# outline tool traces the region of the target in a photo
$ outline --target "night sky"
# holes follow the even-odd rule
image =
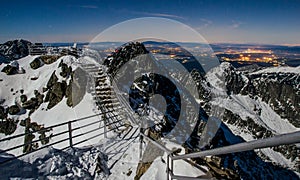
[[[2,0],[0,3],[0,43],[13,39],[22,38],[35,42],[88,42],[99,33],[109,27],[117,23],[134,18],[147,17],[161,17],[173,19],[190,26],[196,30],[210,43],[224,42],[233,43],[251,43],[274,44],[300,44],[300,0],[270,0],[254,1],[256,0],[238,1],[227,0],[222,1],[218,0],[197,0],[191,1],[185,0],[181,1],[177,0],[171,1],[160,0],[156,1],[127,1],[123,0],[117,1],[89,0],[85,1],[73,0],[51,0],[47,1],[39,0],[28,1]]]

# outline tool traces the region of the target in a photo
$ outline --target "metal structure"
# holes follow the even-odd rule
[[[24,137],[24,139],[26,135],[32,135],[32,134],[44,131],[62,128],[64,130],[51,135],[50,139],[59,136],[63,138],[53,142],[53,141],[38,148],[32,150],[28,152],[17,155],[14,157],[0,162],[0,166],[1,165],[7,162],[24,156],[42,149],[61,143],[65,142],[69,142],[66,147],[60,149],[63,150],[81,144],[89,140],[94,139],[102,135],[106,136],[107,132],[116,130],[112,128],[108,130],[104,127],[113,125],[115,123],[105,123],[104,119],[98,119],[92,122],[90,122],[79,127],[72,126],[76,123],[81,122],[85,120],[102,115],[109,112],[102,112],[102,113],[73,120],[58,124],[53,125],[39,130],[26,133],[19,134],[12,136],[6,138],[0,139],[0,143],[4,143],[10,140],[19,138]],[[13,147],[2,150],[0,150],[0,153],[7,153],[11,151],[16,149],[23,148],[24,146],[40,142],[49,138],[49,137],[44,137],[46,138],[42,138],[21,144],[17,145]],[[83,140],[78,141],[78,138],[85,135],[86,136],[94,132],[101,130],[102,128],[104,132],[97,133],[96,135],[92,135],[87,138]],[[89,127],[93,128],[84,132],[80,131],[81,129]],[[100,125],[95,127],[95,124],[98,124]],[[103,126],[99,123],[103,122]]]

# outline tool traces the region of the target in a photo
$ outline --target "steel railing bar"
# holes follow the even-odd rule
[[[146,139],[148,140],[162,150],[168,153],[169,154],[173,153],[172,152],[172,151],[166,148],[166,147],[155,141],[151,138],[147,136],[143,133],[140,133],[140,135],[141,135]]]
[[[68,124],[70,122],[72,123],[86,119],[87,119],[98,116],[103,114],[104,113],[99,113],[99,114],[88,116],[86,117],[73,120],[58,124],[47,127],[44,128],[37,131],[29,132],[20,134],[5,138],[1,139],[0,138],[0,142],[4,141],[9,140],[23,136],[34,133],[36,133],[49,130],[50,129],[61,126]],[[105,113],[107,113],[106,111]]]
[[[73,131],[83,128],[90,126],[94,124],[102,122],[104,120],[99,120],[95,121],[91,123],[86,124],[72,129],[72,131]]]
[[[74,139],[81,136],[86,135],[95,131],[103,128],[104,127],[98,127],[96,128],[95,128],[84,133],[79,134],[75,135],[72,136],[73,140]]]
[[[69,140],[69,138],[64,138],[66,139],[63,139],[59,141],[54,142],[43,146],[39,148],[33,150],[27,153],[22,154],[14,157],[12,158],[10,158],[4,161],[0,162],[0,164],[3,164],[12,160],[17,159],[26,155],[30,154],[39,150],[42,149],[49,147],[53,145],[58,144],[65,141]]]
[[[101,133],[91,137],[88,139],[83,140],[73,144],[73,146],[80,144],[87,141],[95,138],[103,134],[105,134],[103,133],[105,132]],[[115,130],[116,128],[112,129],[107,132]]]
[[[176,160],[180,159],[193,158],[208,156],[225,154],[232,153],[247,151],[251,150],[258,149],[283,145],[293,144],[300,143],[300,131],[296,132],[278,135],[270,138],[255,140],[232,145],[213,149],[208,150],[199,152],[182,155],[171,157],[171,159]]]
[[[10,148],[4,150],[0,150],[0,153],[7,152],[12,150],[17,149],[24,146],[37,142],[52,138],[57,136],[70,132],[68,131],[69,130],[65,131],[52,135],[48,136],[50,137],[41,138],[43,139],[38,139],[25,143],[21,145],[20,145]]]
[[[194,179],[201,180],[207,180],[207,178],[192,177],[187,176],[175,175],[171,172],[170,171],[171,177],[172,179],[181,180],[196,180]]]

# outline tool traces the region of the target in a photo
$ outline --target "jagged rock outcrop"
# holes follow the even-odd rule
[[[30,110],[29,115],[31,115],[35,110],[39,108],[39,107],[44,101],[44,95],[39,92],[37,91],[39,90],[34,90],[34,93],[35,97],[33,97],[28,100],[27,96],[25,95],[21,95],[20,98],[22,103],[22,107],[25,109]]]
[[[6,73],[8,75],[13,75],[17,73],[17,67],[9,65],[7,65],[0,71]]]
[[[23,102],[22,106],[24,109],[28,109],[28,110],[32,109],[36,109],[37,104],[38,106],[38,102],[37,98],[32,97],[32,98],[24,102]]]
[[[24,103],[27,101],[27,96],[23,94],[20,96],[20,100],[23,104]]]
[[[26,56],[29,54],[29,47],[31,44],[31,42],[21,39],[20,40],[16,40],[8,41],[3,44],[0,44],[0,54],[1,54],[7,58],[7,59],[12,60],[16,60]]]
[[[5,119],[7,117],[7,113],[5,108],[1,106],[0,107],[0,119]]]
[[[87,74],[83,69],[79,68],[76,68],[72,73],[71,78],[67,87],[66,88],[66,93],[65,95],[67,99],[67,105],[70,107],[74,107],[81,102],[86,92],[87,80],[88,82]],[[71,68],[67,68],[70,69],[71,71]]]
[[[299,127],[299,121],[297,120],[298,112],[294,110],[299,108],[299,88],[297,87],[299,84],[299,74],[291,73],[268,73],[260,73],[253,71],[250,72],[246,71],[240,71],[236,69],[227,62],[219,67],[218,72],[222,72],[224,77],[224,82],[226,86],[224,90],[226,90],[230,102],[234,102],[230,95],[237,96],[243,95],[248,97],[256,103],[260,103],[262,101],[266,103],[279,115],[284,119],[285,118],[296,127]],[[254,139],[271,137],[278,134],[271,129],[266,125],[260,124],[251,117],[245,117],[242,111],[238,111],[240,114],[233,113],[231,110],[227,109],[225,104],[225,110],[222,121],[235,127],[245,134],[251,135]],[[295,161],[300,151],[295,145],[282,145],[271,149],[282,154],[287,159],[291,161]],[[262,110],[260,106],[254,105],[254,109],[249,113],[254,115],[259,119],[264,121],[264,117],[261,116]],[[207,101],[203,98],[201,99],[206,103],[202,107],[208,112],[210,112],[209,97]],[[262,159],[270,161],[270,160],[267,156],[257,153]],[[289,167],[295,170],[300,169],[296,165],[293,167]],[[209,93],[210,90],[208,86],[203,86]],[[237,102],[238,105],[241,102]]]
[[[51,64],[57,61],[61,56],[57,55],[42,55],[38,57],[44,64]]]
[[[5,63],[9,63],[9,61],[5,56],[0,53],[0,64]]]
[[[9,119],[1,120],[0,123],[0,133],[2,133],[6,135],[10,135],[14,133],[17,127],[17,125],[18,121],[8,118]]]
[[[17,105],[13,105],[9,107],[8,112],[10,115],[14,115],[18,114],[21,110]]]
[[[128,61],[133,58],[137,57],[138,55],[145,54],[149,53],[143,44],[139,42],[134,42],[127,44],[115,50],[116,51],[112,53],[112,55],[105,58],[104,63],[108,68],[108,73],[114,75],[119,68]]]
[[[299,87],[300,81],[300,74],[286,73],[265,73],[259,74],[249,75],[249,78],[254,86],[248,88],[247,92],[251,93],[255,96],[261,97],[263,101],[267,102],[274,111],[283,118],[289,119],[287,120],[296,127],[300,128],[300,123],[299,119],[300,115],[300,91]]]
[[[296,127],[300,127],[300,123],[299,119],[300,113],[300,92],[299,88],[300,80],[300,74],[290,73],[250,73],[237,71],[233,66],[229,66],[229,68],[225,69],[226,75],[226,87],[229,94],[237,94],[248,95],[253,98],[257,98],[260,97],[265,102],[282,118],[288,119],[290,123]]]
[[[0,106],[0,133],[2,133],[6,135],[10,135],[14,133],[17,127],[18,120],[13,120],[15,119],[8,118],[8,114],[13,115],[19,113],[20,111],[19,107],[15,105],[14,105],[7,108]]]
[[[30,64],[30,67],[33,69],[39,69],[37,68],[41,67],[42,63],[41,64],[41,59],[39,57],[35,58]]]
[[[11,61],[9,64],[4,67],[1,71],[2,72],[6,73],[8,75],[21,74],[25,73],[25,69],[24,71],[23,67],[20,67],[18,62],[16,61]]]
[[[69,66],[65,63],[62,60],[59,64],[58,68],[61,68],[59,75],[56,74],[56,71],[53,72],[47,84],[45,89],[42,91],[47,92],[45,97],[44,102],[49,102],[47,108],[50,109],[52,108],[60,102],[65,96],[67,99],[67,104],[69,107],[73,107],[77,105],[83,98],[85,94],[86,90],[87,79],[85,71],[84,71],[80,68],[78,68],[73,71],[71,66]],[[57,76],[60,76],[65,79],[60,82],[57,80],[59,79]]]
[[[70,75],[72,71],[72,67],[67,65],[68,64],[63,63],[63,61],[61,61],[58,67],[62,68],[61,69],[60,75],[65,78]]]
[[[67,86],[65,81],[61,82],[51,82],[54,83],[50,86],[45,98],[45,102],[49,102],[47,108],[50,109],[59,103],[63,98],[65,94],[66,88]],[[55,76],[57,78],[55,74],[51,76]]]
[[[272,177],[274,179],[279,179],[284,176],[291,179],[298,177],[293,171],[272,163],[266,161],[253,151],[242,152],[229,154],[220,155],[209,158],[198,158],[192,159],[196,162],[201,165],[205,165],[210,168],[210,172],[212,173],[214,177],[220,178],[231,179],[238,179],[236,178],[249,179],[249,177],[255,179],[260,179],[268,177]],[[227,146],[233,144],[244,142],[242,138],[233,134],[229,128],[222,124],[216,135],[213,138],[211,142],[201,149],[193,149],[193,147],[197,147],[199,140],[203,131],[200,126],[198,133],[198,138],[194,135],[191,139],[194,143],[190,142],[186,150],[188,152],[192,152],[199,151],[207,149],[212,149]]]

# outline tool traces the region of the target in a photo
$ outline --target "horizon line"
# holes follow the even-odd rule
[[[207,44],[213,44],[211,45],[218,44],[230,44],[247,45],[269,45],[286,46],[295,47],[300,46],[300,43],[266,43],[248,42],[207,42]],[[73,41],[49,42],[40,42],[42,41],[33,42],[27,39],[20,38],[16,38],[16,39],[9,40],[5,42],[1,43],[0,44],[3,44],[9,41],[20,40],[22,39],[28,41],[32,43],[36,43],[51,44],[57,44],[61,43],[61,44],[65,43],[90,44],[91,42],[85,41]],[[101,41],[97,42],[93,42],[94,43],[126,43],[128,42],[120,41]],[[206,44],[204,43],[194,42],[190,41],[178,41],[172,43],[193,43]],[[150,39],[149,41],[151,41]]]

